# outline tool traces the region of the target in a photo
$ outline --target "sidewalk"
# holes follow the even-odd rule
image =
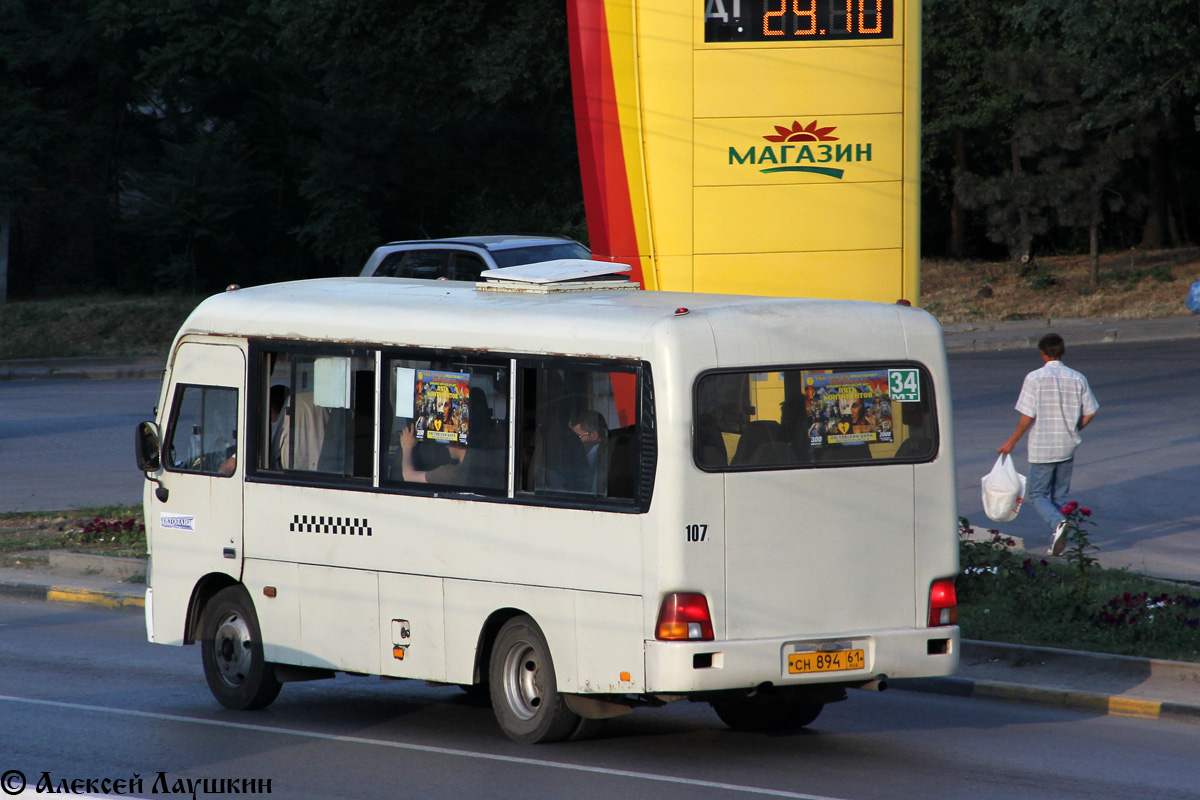
[[[53,359],[29,359],[0,361],[0,380],[57,379],[94,379],[98,380],[160,378],[165,368],[163,359],[154,357],[133,358],[75,358]]]
[[[947,352],[993,351],[1034,348],[1042,335],[1050,331],[1062,332],[1073,346],[1105,343],[1159,341],[1200,337],[1200,313],[1187,316],[1142,320],[1111,318],[1079,319],[1045,319],[1005,322],[946,324],[943,328]],[[135,358],[99,358],[33,359],[0,361],[0,380],[57,379],[160,379],[165,367],[161,359],[152,357]]]
[[[963,640],[959,672],[953,677],[898,680],[891,685],[897,689],[964,697],[983,698],[1064,708],[1093,713],[1200,723],[1200,663],[1158,660],[1046,648]]]
[[[1200,313],[1187,316],[1140,320],[1111,318],[1075,319],[1045,319],[1005,322],[979,323],[956,323],[943,326],[947,352],[971,352],[1035,348],[1042,335],[1052,331],[1060,333],[1074,346],[1084,345],[1173,340],[1200,337]]]
[[[16,597],[42,601],[83,603],[105,608],[130,608],[140,610],[145,606],[145,584],[146,560],[79,555],[56,551],[32,553],[26,555],[49,559],[49,565],[39,562],[31,562],[32,566],[0,567],[0,596]]]
[[[1165,661],[963,640],[959,673],[953,677],[895,680],[892,689],[1060,707],[1093,713],[1200,723],[1200,663]],[[0,595],[35,601],[86,604],[102,608],[144,610],[145,584],[123,581],[119,574],[145,575],[145,563],[139,560],[51,553],[51,566],[23,567],[0,567]]]

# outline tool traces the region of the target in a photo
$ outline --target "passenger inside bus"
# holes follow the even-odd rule
[[[586,482],[593,493],[606,494],[609,456],[608,426],[602,414],[597,411],[590,409],[575,416],[570,423],[570,427],[583,445],[587,468]]]
[[[270,469],[282,469],[282,454],[290,437],[288,432],[287,417],[284,412],[289,393],[287,387],[281,384],[271,385],[269,392],[270,455]]]
[[[414,424],[410,423],[403,428],[400,435],[399,472],[406,482],[460,486],[468,488],[503,489],[508,485],[504,451],[496,441],[495,424],[486,391],[481,387],[470,387],[467,418],[471,421],[467,443],[456,441],[442,443],[418,441]],[[427,445],[418,455],[421,444]]]
[[[467,446],[456,441],[447,443],[443,445],[449,458],[447,462],[429,470],[419,470],[414,465],[414,454],[417,444],[415,427],[411,422],[403,430],[400,437],[402,475],[404,480],[410,482],[454,485],[460,483],[459,474],[469,454]]]

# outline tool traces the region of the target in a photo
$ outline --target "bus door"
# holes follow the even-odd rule
[[[152,581],[156,598],[166,591],[190,593],[197,577],[218,571],[240,579],[242,559],[243,477],[239,423],[244,417],[244,394],[245,358],[239,347],[187,342],[179,348],[172,373],[168,420],[163,441],[162,485],[167,491],[167,500],[154,502],[155,513],[146,520],[155,528],[152,546]],[[178,608],[170,601],[162,603],[163,608]],[[175,569],[181,574],[166,574]]]

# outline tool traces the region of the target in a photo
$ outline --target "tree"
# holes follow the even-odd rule
[[[198,132],[195,139],[184,144],[167,143],[153,173],[145,175],[131,174],[126,177],[139,189],[127,196],[125,207],[128,229],[161,244],[168,256],[159,266],[157,276],[160,283],[194,294],[199,287],[198,266],[206,255],[229,255],[240,246],[230,221],[254,207],[253,199],[261,195],[268,178],[253,168],[253,150],[239,150],[233,125],[227,122],[212,132]]]
[[[1200,90],[1200,17],[1191,1],[1025,0],[1009,6],[989,1],[964,6],[944,0],[927,0],[925,7],[925,78],[924,83],[926,184],[943,193],[932,198],[952,208],[950,251],[963,252],[962,211],[947,198],[945,172],[953,171],[954,201],[982,210],[990,238],[1007,244],[1014,256],[1027,252],[1034,237],[1049,242],[1071,228],[1084,229],[1095,270],[1100,239],[1106,229],[1113,238],[1141,240],[1144,245],[1181,244],[1188,238],[1188,212],[1198,201],[1183,175],[1196,168]]]
[[[960,258],[966,250],[968,204],[975,208],[993,206],[999,199],[985,200],[986,195],[1012,194],[1005,188],[980,186],[973,176],[986,172],[1008,150],[1005,137],[1020,106],[1020,99],[1009,83],[996,83],[992,78],[995,69],[1011,60],[1014,25],[1007,11],[1008,5],[997,0],[985,0],[964,5],[953,0],[926,0],[923,4],[923,186],[940,187],[932,202],[949,211],[947,250]],[[990,216],[1007,217],[1009,211],[995,211]],[[1013,208],[1014,213],[1028,214]]]
[[[300,248],[289,230],[300,222],[303,213],[295,192],[292,132],[282,120],[281,105],[292,61],[279,51],[277,22],[269,4],[217,0],[183,3],[153,0],[131,5],[105,0],[115,22],[108,28],[117,36],[138,42],[138,67],[124,124],[139,135],[125,154],[120,171],[120,223],[126,248],[140,253],[142,280],[160,286],[207,292],[233,282],[244,284],[277,278],[296,264]]]
[[[96,179],[106,163],[108,137],[103,134],[106,80],[117,68],[108,64],[97,28],[82,0],[51,4],[11,0],[0,5],[0,128],[0,208],[6,209],[10,245],[16,242],[18,259],[10,262],[4,290],[29,291],[38,275],[58,276],[64,283],[87,285],[96,279],[92,261],[86,256],[96,248],[105,192]]]
[[[1154,183],[1162,180],[1163,170],[1153,168],[1165,150],[1173,119],[1184,102],[1196,109],[1200,72],[1194,56],[1200,46],[1200,21],[1194,3],[1177,0],[1122,0],[1121,4],[1091,0],[1027,0],[1016,9],[1023,31],[1042,41],[1052,43],[1059,64],[1073,86],[1057,100],[1067,114],[1064,135],[1076,157],[1057,169],[1060,192],[1058,214],[1061,224],[1087,227],[1092,283],[1098,283],[1099,233],[1106,205],[1111,212],[1127,206],[1147,211],[1144,241],[1161,246],[1167,193]],[[1150,179],[1132,192],[1114,189],[1125,165],[1138,158],[1149,166],[1141,173]]]
[[[519,4],[494,0],[420,0],[402,4],[381,0],[362,0],[351,4],[279,3],[284,43],[288,50],[301,54],[308,79],[291,99],[289,119],[302,135],[306,168],[300,192],[311,205],[311,214],[297,232],[318,252],[340,262],[344,271],[355,270],[374,246],[387,239],[479,232],[481,227],[502,224],[512,230],[582,230],[582,207],[569,87],[565,9],[559,0],[528,0]]]

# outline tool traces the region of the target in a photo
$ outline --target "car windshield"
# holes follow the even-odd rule
[[[498,267],[508,267],[526,264],[562,259],[590,259],[591,255],[587,248],[574,241],[522,247],[492,251],[491,254]]]

